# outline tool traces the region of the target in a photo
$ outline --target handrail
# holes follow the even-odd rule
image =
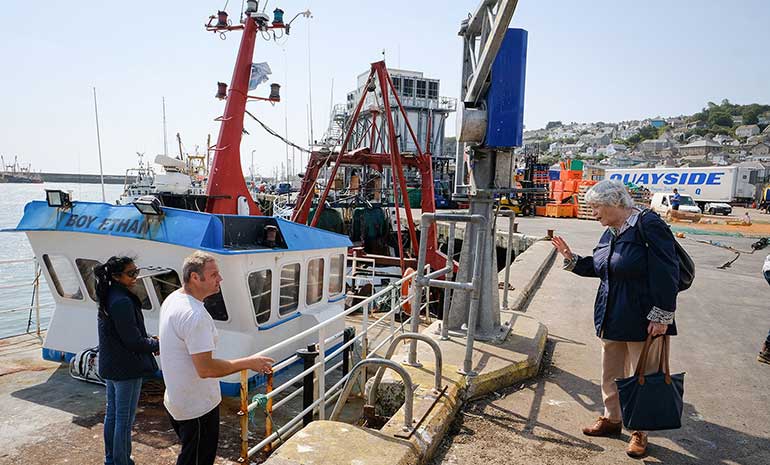
[[[356,376],[365,366],[370,365],[382,366],[393,369],[400,375],[404,383],[405,393],[405,401],[404,405],[405,411],[403,430],[409,431],[413,422],[413,402],[414,390],[412,381],[408,372],[399,364],[391,360],[376,358],[362,360],[355,365],[351,372],[351,375],[346,382],[329,419],[333,421],[337,420],[346,402],[352,388],[352,381]],[[372,395],[370,391],[370,400]]]
[[[371,301],[384,295],[389,292],[394,288],[398,287],[400,290],[400,286],[404,281],[413,277],[415,273],[410,273],[394,283],[390,284],[380,291],[371,296],[367,301],[363,301],[340,313],[329,319],[325,320],[317,325],[301,332],[277,344],[262,350],[256,355],[264,356],[272,352],[285,347],[294,343],[341,319],[343,319],[349,315],[361,309]]]
[[[443,362],[441,350],[437,342],[428,336],[423,334],[413,333],[404,333],[395,337],[391,343],[386,353],[384,358],[389,360],[393,355],[397,347],[398,342],[405,339],[419,340],[427,343],[433,349],[435,357],[435,372],[433,393],[437,394],[441,391],[442,371]],[[384,374],[384,368],[379,368],[375,376],[369,392],[368,401],[369,405],[374,405],[376,401],[377,390]]]

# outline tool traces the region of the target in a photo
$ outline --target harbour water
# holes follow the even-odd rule
[[[33,301],[33,285],[35,274],[34,264],[31,260],[19,263],[1,263],[10,260],[32,259],[33,253],[25,234],[4,232],[0,234],[0,338],[25,333],[29,322],[31,331],[35,330],[35,312],[28,309]],[[45,200],[44,189],[58,189],[70,192],[73,199],[87,201],[102,201],[101,185],[96,184],[52,183],[43,184],[0,184],[0,229],[14,228],[23,215],[24,205],[33,200]],[[46,328],[52,312],[53,298],[43,280],[40,287],[41,327]],[[115,203],[124,189],[122,185],[105,185],[105,198],[108,203]]]

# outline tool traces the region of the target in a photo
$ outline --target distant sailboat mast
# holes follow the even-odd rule
[[[106,203],[106,199],[103,170],[102,155],[100,140],[99,120],[98,115],[98,107],[97,102],[96,87],[93,87],[93,91],[95,111],[97,142],[99,160],[100,174],[101,187],[102,195],[102,201]]]

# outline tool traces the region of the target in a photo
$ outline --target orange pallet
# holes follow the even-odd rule
[[[536,206],[535,209],[535,215],[538,216],[546,216],[546,207],[544,206]]]
[[[574,205],[570,204],[562,204],[550,203],[546,205],[546,211],[545,216],[550,217],[574,217]]]

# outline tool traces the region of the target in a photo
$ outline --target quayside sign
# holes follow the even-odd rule
[[[614,180],[619,180],[625,183],[632,183],[636,185],[651,186],[662,186],[685,185],[699,186],[712,185],[717,186],[722,184],[723,178],[726,173],[723,171],[716,171],[704,172],[700,171],[672,172],[663,172],[621,173],[614,173],[610,174],[609,179]]]

